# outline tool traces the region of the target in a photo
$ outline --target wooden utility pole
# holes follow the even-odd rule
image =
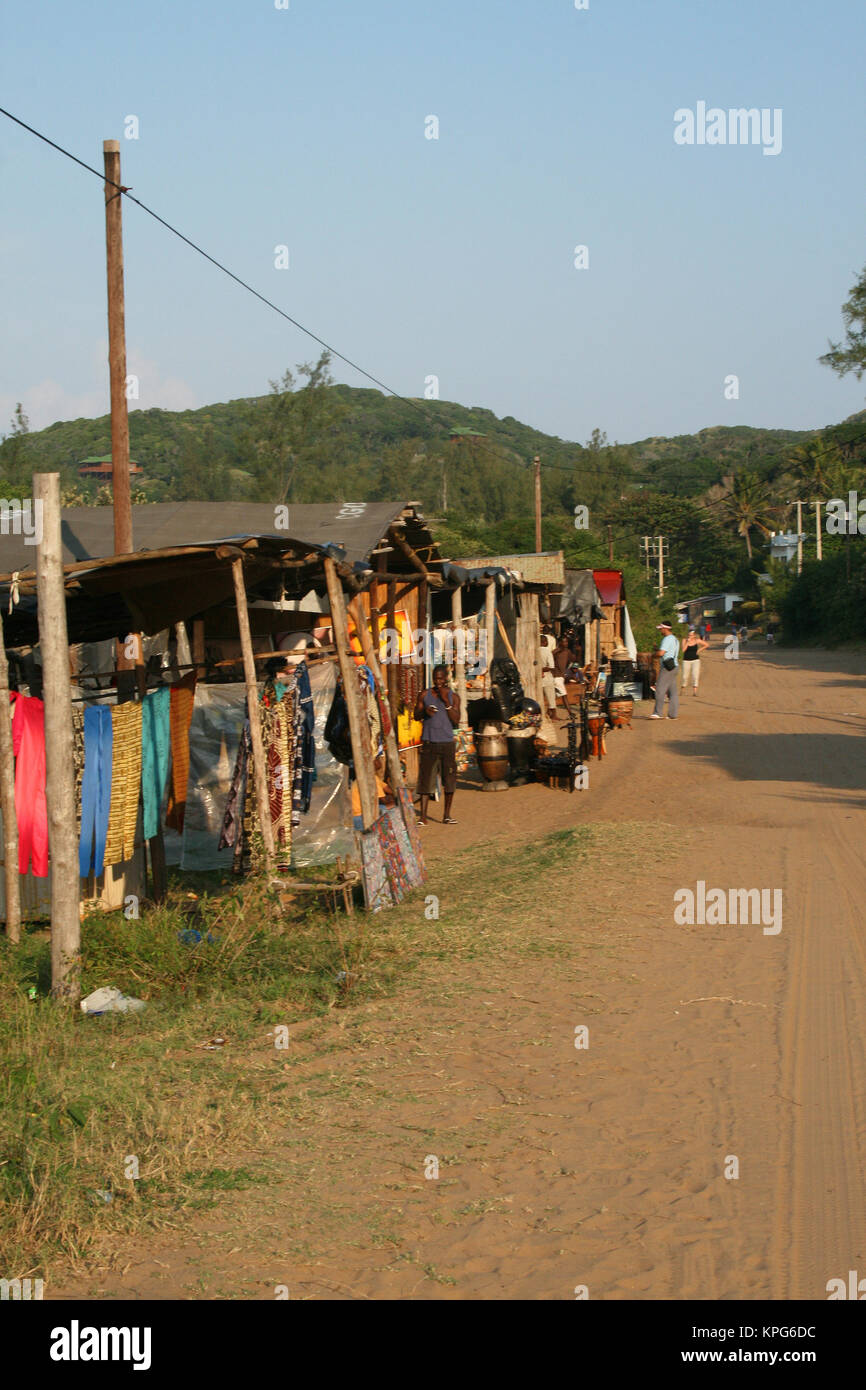
[[[657,536],[658,549],[659,573],[659,597],[663,597],[664,593],[664,536]]]
[[[20,942],[20,889],[18,856],[19,846],[14,785],[14,765],[11,708],[9,694],[9,677],[2,623],[0,620],[0,811],[2,811],[5,891],[5,932],[11,943]]]
[[[797,572],[798,576],[802,572],[803,556],[802,515],[802,502],[799,498],[796,503],[797,511]]]
[[[58,472],[33,476],[34,499],[41,514],[42,538],[37,547],[37,592],[39,636],[42,659],[49,848],[51,861],[51,952],[52,996],[67,1003],[78,999],[80,992],[79,966],[80,950],[79,872],[76,828],[71,691],[61,532],[60,481]]]
[[[822,503],[817,499],[814,504],[816,513],[816,543],[817,559],[822,561],[822,541],[821,518],[821,509]]]
[[[133,551],[131,504],[129,431],[126,389],[126,359],[122,224],[122,205],[120,155],[119,141],[108,140],[103,142],[105,183],[106,250],[107,272],[113,509],[114,513],[114,554],[124,554]]]
[[[536,553],[540,553],[542,548],[541,509],[541,463],[540,456],[536,455],[534,459],[534,488],[535,510],[535,547]]]
[[[613,551],[612,528],[612,523],[606,523],[608,540],[609,562],[612,565],[614,558]]]
[[[232,569],[238,624],[244,667],[248,714],[250,722],[255,795],[268,870],[272,868],[274,853],[274,841],[267,784],[264,748],[262,737],[257,681],[251,635],[243,570],[243,559],[239,557],[232,560]]]
[[[326,556],[324,563],[332,626],[349,722],[355,772],[359,790],[363,830],[370,830],[378,817],[378,798],[376,793],[375,774],[368,721],[362,703],[355,664],[350,647],[345,599],[334,561]]]

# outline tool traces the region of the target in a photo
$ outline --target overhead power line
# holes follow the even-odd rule
[[[109,186],[116,188],[118,192],[246,291],[332,355],[391,396],[409,407],[436,429],[454,429],[437,420],[416,400],[406,397],[334,347],[318,334],[308,328],[263,294],[141,200],[132,194],[129,187],[107,179],[104,172],[96,169],[67,149],[1,106],[0,113],[23,129]],[[569,472],[573,475],[599,476],[597,465],[582,468],[575,464],[541,463],[543,469]],[[506,462],[506,458],[489,447],[476,443],[474,448],[497,462]],[[531,466],[528,462],[524,465],[528,471]],[[675,473],[674,478],[679,481],[680,475]]]

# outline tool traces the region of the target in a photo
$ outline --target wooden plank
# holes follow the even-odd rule
[[[494,628],[496,609],[496,579],[490,579],[487,583],[485,594],[485,614],[484,627],[486,644],[487,664],[484,680],[484,693],[489,698],[492,690],[491,681],[491,669],[494,653]]]
[[[520,613],[517,619],[515,640],[516,660],[525,694],[541,704],[542,700],[540,654],[540,646],[541,638],[538,595],[524,592],[519,597]]]
[[[231,561],[236,603],[238,625],[243,658],[248,712],[251,728],[251,738],[254,766],[254,789],[267,862],[270,870],[274,855],[274,842],[267,785],[264,749],[262,737],[257,681],[253,654],[245,585],[243,575],[243,560],[239,558]]]
[[[386,675],[388,688],[388,699],[392,717],[395,723],[398,717],[399,695],[399,683],[397,665],[392,661],[387,663]],[[386,628],[392,634],[396,628],[396,585],[395,581],[389,581],[387,585]]]
[[[369,830],[378,817],[378,798],[376,792],[374,764],[369,735],[369,728],[358,684],[357,670],[349,643],[345,598],[334,561],[326,556],[324,565],[330,608],[330,614],[348,714],[355,772],[359,790],[363,828]]]
[[[353,615],[359,634],[366,664],[372,672],[380,693],[384,691],[384,684],[380,665],[361,606],[360,597],[355,597],[352,605]],[[393,719],[390,733],[383,735],[387,770],[390,783],[396,797],[398,787],[403,786],[403,777]]]

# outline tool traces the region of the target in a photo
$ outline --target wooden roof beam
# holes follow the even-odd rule
[[[399,551],[433,588],[441,588],[443,584],[441,576],[430,571],[414,550],[398,532],[392,527],[389,533]]]

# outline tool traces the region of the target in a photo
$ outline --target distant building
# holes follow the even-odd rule
[[[112,481],[112,458],[110,454],[105,456],[94,456],[87,458],[79,463],[78,468],[79,477],[90,478],[100,481]],[[144,470],[134,461],[130,459],[130,475],[141,475]]]
[[[798,533],[790,532],[784,533],[780,532],[771,534],[770,545],[770,551],[771,557],[789,563],[797,553],[798,539],[805,539],[805,534],[798,537]]]
[[[743,596],[728,591],[701,597],[676,604],[675,609],[681,621],[697,625],[707,618],[714,622],[725,620],[735,605],[743,601]]]

